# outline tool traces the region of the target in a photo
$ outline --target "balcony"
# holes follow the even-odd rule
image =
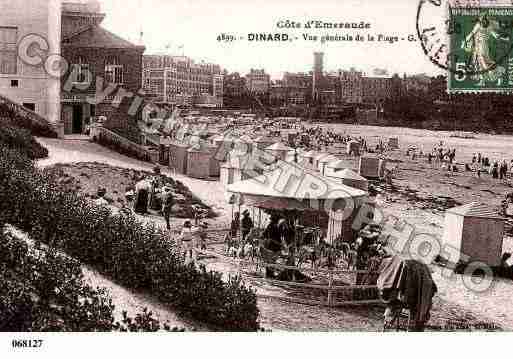
[[[94,0],[87,2],[66,2],[66,1],[62,3],[62,12],[72,14],[98,14],[98,15],[102,14],[101,10],[101,6],[99,2]]]

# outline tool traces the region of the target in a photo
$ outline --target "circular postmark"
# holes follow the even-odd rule
[[[513,4],[498,6],[496,2],[489,6],[490,1],[480,0],[420,0],[417,8],[416,25],[417,34],[420,41],[422,50],[432,63],[442,69],[448,71],[458,82],[471,77],[477,79],[497,79],[505,73],[508,66],[512,66],[511,55],[513,51]]]

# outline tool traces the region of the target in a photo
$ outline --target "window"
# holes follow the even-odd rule
[[[11,80],[11,87],[19,87],[19,81],[17,80]]]
[[[117,57],[112,57],[107,60],[105,68],[105,76],[107,83],[118,84],[123,84],[123,65],[120,65],[119,61]]]
[[[0,27],[0,74],[17,74],[17,52],[16,48],[17,42],[17,36],[18,36],[16,27]]]
[[[90,78],[91,74],[90,71],[90,67],[85,58],[81,56],[78,59],[77,63],[73,64],[72,65],[72,75],[74,76],[74,80],[73,82],[77,84],[89,84],[90,82]]]

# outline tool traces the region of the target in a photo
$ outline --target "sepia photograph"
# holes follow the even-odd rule
[[[322,332],[349,345],[355,332],[373,339],[424,339],[436,335],[509,333],[513,328],[513,100],[513,0],[273,0],[0,0],[0,333],[0,353],[40,353],[62,342],[98,347],[101,334],[137,346],[157,339],[169,344],[185,336],[190,348],[226,333],[246,333],[226,344],[258,356],[249,346],[301,332],[289,340],[297,356],[313,356],[299,349]],[[335,347],[320,345],[328,356],[336,353]],[[410,343],[410,353],[423,352]]]

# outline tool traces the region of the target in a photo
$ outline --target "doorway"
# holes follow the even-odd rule
[[[83,106],[81,105],[73,105],[72,118],[72,133],[75,134],[81,134],[83,130]]]

